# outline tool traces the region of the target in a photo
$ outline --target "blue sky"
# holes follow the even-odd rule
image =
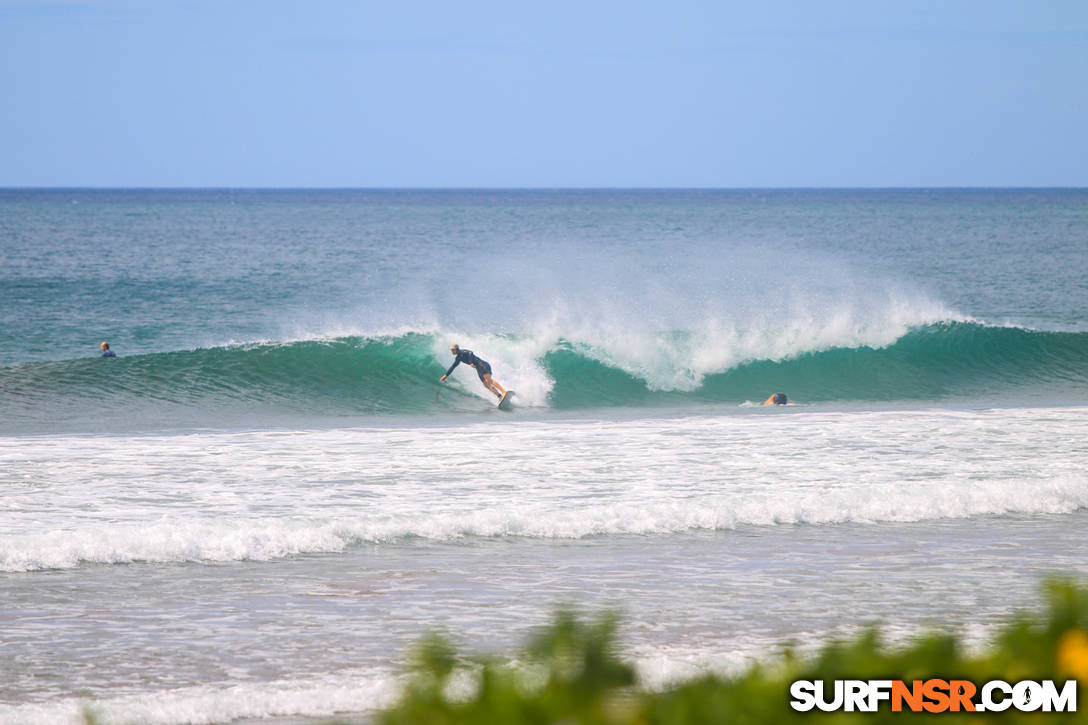
[[[1088,2],[907,1],[733,2],[350,2],[346,0],[215,2],[14,2],[0,1],[0,186],[629,187],[1088,186]]]

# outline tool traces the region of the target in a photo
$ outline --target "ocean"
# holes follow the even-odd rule
[[[394,700],[410,647],[427,631],[446,629],[466,651],[507,653],[561,606],[621,612],[621,643],[647,688],[774,657],[786,642],[808,649],[878,621],[893,642],[942,626],[981,643],[1010,613],[1037,603],[1042,578],[1088,572],[1088,190],[6,190],[0,200],[0,723],[78,723],[87,707],[104,723],[312,723],[337,717],[362,722]],[[465,364],[442,383],[454,341],[491,363],[496,381],[516,392],[512,411],[502,411]],[[789,405],[761,405],[779,391]],[[107,340],[118,357],[98,356]]]

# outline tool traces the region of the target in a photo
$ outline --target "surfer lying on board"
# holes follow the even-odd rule
[[[481,359],[469,350],[461,350],[457,343],[450,345],[450,351],[455,357],[454,362],[440,379],[440,382],[444,382],[459,363],[463,362],[475,368],[482,383],[487,389],[501,399],[506,392],[491,376],[491,367],[489,363]]]

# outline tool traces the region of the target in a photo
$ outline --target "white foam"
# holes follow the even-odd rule
[[[207,686],[145,692],[99,699],[87,698],[64,698],[42,703],[0,704],[0,725],[83,725],[85,713],[90,712],[102,725],[194,725],[227,722],[242,718],[303,717],[313,718],[332,717],[340,713],[363,713],[389,707],[399,695],[402,679],[393,675],[360,670],[308,679],[260,683],[244,683],[226,687]]]
[[[1088,488],[1083,480],[1068,479],[1026,489],[1020,481],[988,486],[960,486],[948,491],[930,485],[889,495],[878,486],[852,487],[848,490],[708,496],[707,501],[586,506],[575,510],[534,506],[483,509],[469,513],[421,514],[415,516],[293,521],[232,519],[225,521],[166,521],[149,525],[117,525],[0,537],[0,571],[25,571],[73,568],[86,563],[263,561],[303,554],[339,552],[355,544],[389,542],[408,537],[445,541],[471,536],[575,539],[600,535],[652,535],[698,530],[727,530],[743,525],[762,525],[901,522],[1015,513],[1069,513],[1088,506]]]
[[[1015,513],[1062,514],[1088,507],[1088,451],[1076,444],[1088,423],[1088,408],[1034,410],[752,414],[655,420],[505,423],[453,427],[215,433],[162,436],[72,437],[0,439],[0,471],[7,490],[0,519],[0,571],[73,568],[87,563],[266,560],[302,554],[336,552],[357,544],[415,537],[444,541],[467,536],[557,538],[729,529],[745,525],[901,522]]]

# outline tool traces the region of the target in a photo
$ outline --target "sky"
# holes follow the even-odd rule
[[[355,0],[174,2],[170,0],[35,2],[0,2],[0,186],[11,187],[749,187],[1088,186],[1088,1],[971,0],[670,1],[486,2]]]

